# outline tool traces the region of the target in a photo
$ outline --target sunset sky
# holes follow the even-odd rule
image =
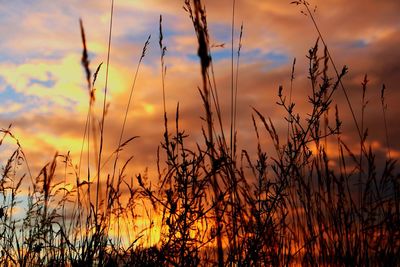
[[[80,63],[82,52],[79,18],[83,19],[92,73],[101,62],[106,62],[110,4],[109,0],[73,0],[67,1],[39,0],[31,1],[15,0],[2,2],[0,6],[0,127],[5,128],[12,122],[12,132],[19,139],[34,172],[50,160],[56,151],[62,154],[71,151],[74,162],[78,161],[89,100],[84,71]],[[203,109],[197,87],[201,85],[201,79],[196,40],[191,22],[181,0],[115,0],[114,21],[111,48],[109,90],[108,100],[110,105],[105,124],[105,154],[109,155],[116,148],[129,92],[141,50],[148,35],[152,35],[147,54],[140,69],[124,137],[141,136],[124,151],[124,157],[135,156],[132,166],[133,174],[142,172],[146,166],[154,170],[157,148],[162,140],[163,120],[160,57],[158,44],[159,16],[163,15],[164,42],[167,47],[166,61],[167,69],[166,83],[167,111],[172,121],[178,101],[181,109],[181,125],[193,140],[200,140]],[[369,102],[365,117],[365,124],[369,129],[369,142],[383,157],[387,152],[380,97],[382,83],[386,85],[388,131],[392,158],[400,157],[399,92],[400,68],[400,0],[377,0],[310,0],[311,8],[316,7],[315,16],[337,66],[348,65],[349,72],[344,81],[358,119],[361,111],[361,85],[364,75],[368,74],[369,84],[366,97]],[[244,28],[239,70],[238,131],[239,149],[252,149],[256,147],[251,118],[253,106],[275,122],[278,130],[286,130],[281,110],[276,104],[279,84],[288,90],[293,59],[297,59],[293,92],[297,111],[304,115],[311,109],[307,104],[307,74],[308,68],[306,55],[317,39],[317,34],[309,18],[303,15],[301,7],[279,0],[236,0],[235,35],[235,50],[237,49],[240,25],[243,21]],[[232,0],[210,1],[205,2],[212,44],[225,46],[212,48],[215,73],[223,111],[226,116],[226,128],[229,121]],[[343,137],[348,144],[357,146],[357,136],[342,92],[338,91],[334,98],[347,131]],[[102,66],[96,86],[96,106],[102,103],[106,67]],[[0,160],[5,161],[9,147],[4,143]]]

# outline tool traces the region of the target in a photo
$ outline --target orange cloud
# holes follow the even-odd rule
[[[80,65],[81,47],[78,19],[82,17],[85,27],[92,72],[102,62],[106,62],[109,13],[109,4],[104,1],[74,1],[67,4],[54,1],[37,1],[28,6],[10,1],[0,7],[8,15],[2,17],[0,31],[4,41],[0,46],[1,92],[10,90],[22,97],[18,101],[12,98],[2,101],[0,122],[5,126],[12,122],[15,135],[20,139],[36,174],[43,165],[51,159],[55,151],[62,153],[70,151],[75,164],[79,158],[89,99],[83,72]],[[105,123],[104,159],[110,157],[117,146],[126,107],[137,63],[148,34],[152,34],[151,43],[138,75],[123,140],[133,136],[141,136],[121,152],[121,163],[133,154],[134,158],[128,173],[131,177],[149,167],[152,178],[156,177],[156,151],[163,137],[163,113],[158,41],[158,25],[159,13],[164,15],[167,72],[166,81],[167,110],[171,129],[173,129],[177,102],[180,107],[180,127],[188,132],[191,145],[203,138],[201,132],[203,109],[197,88],[201,83],[196,40],[188,15],[182,9],[183,1],[117,1],[112,39],[108,99],[110,104]],[[315,42],[317,35],[309,19],[300,13],[300,8],[283,1],[237,1],[235,35],[237,40],[241,21],[244,27],[241,63],[239,67],[238,130],[239,149],[256,150],[255,135],[251,118],[253,106],[272,119],[280,133],[286,133],[285,113],[276,105],[278,85],[283,85],[285,95],[290,87],[291,61],[297,58],[292,99],[296,102],[295,110],[305,117],[311,110],[307,97],[311,92],[307,78],[308,63],[305,54]],[[393,157],[398,157],[400,128],[397,122],[400,111],[396,104],[400,94],[396,89],[399,75],[399,2],[394,0],[379,3],[372,1],[313,1],[317,6],[315,15],[338,67],[347,64],[351,70],[344,80],[358,120],[361,116],[361,80],[367,72],[371,83],[367,92],[368,106],[366,110],[364,128],[369,127],[369,140],[384,158],[386,151],[379,92],[383,82],[387,85],[388,133]],[[216,48],[214,66],[225,131],[229,132],[230,90],[230,53],[231,1],[210,1],[206,3],[212,43],[225,43],[225,48]],[[338,105],[345,132],[349,135],[342,137],[358,151],[358,139],[343,93],[339,91],[334,95],[334,104]],[[97,116],[93,123],[98,125],[101,112],[105,77],[104,63],[96,84],[96,102],[94,111]],[[267,134],[263,132],[263,146],[272,154],[272,149]],[[273,57],[280,54],[284,59]],[[328,71],[334,76],[332,68]]]

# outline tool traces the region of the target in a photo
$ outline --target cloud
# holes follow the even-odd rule
[[[89,100],[83,71],[80,65],[81,45],[78,19],[82,18],[84,23],[92,71],[102,62],[106,63],[109,14],[109,3],[105,1],[71,1],[67,2],[41,0],[28,5],[23,1],[10,1],[0,7],[0,16],[2,40],[0,47],[0,96],[3,96],[0,120],[2,125],[11,124],[37,169],[52,158],[54,152],[66,153],[70,149],[76,163],[79,157]],[[116,148],[135,71],[146,37],[153,34],[148,53],[143,61],[133,93],[133,101],[128,114],[124,140],[132,136],[141,136],[123,151],[123,160],[133,155],[132,173],[138,173],[148,166],[155,172],[156,151],[163,135],[163,114],[158,39],[158,18],[163,13],[163,26],[165,35],[167,72],[166,81],[167,109],[172,130],[177,102],[180,107],[181,126],[190,136],[191,144],[201,139],[203,108],[197,88],[201,83],[196,40],[188,14],[182,9],[183,1],[125,1],[116,1],[111,50],[108,100],[110,104],[105,123],[105,156],[109,157]],[[304,116],[310,111],[307,95],[311,94],[307,79],[308,62],[305,56],[309,48],[314,45],[317,35],[309,18],[299,12],[303,9],[282,1],[237,1],[235,25],[235,47],[237,47],[240,24],[244,24],[243,41],[238,80],[238,136],[241,148],[256,149],[252,120],[252,106],[272,118],[279,132],[285,133],[284,111],[275,104],[279,85],[283,85],[285,94],[289,92],[292,60],[297,57],[293,94],[296,110]],[[313,1],[312,6],[317,5],[315,16],[338,68],[346,63],[350,71],[344,81],[358,120],[360,116],[361,82],[366,72],[370,80],[367,98],[369,105],[365,113],[365,127],[369,127],[371,143],[376,142],[384,148],[385,140],[380,103],[380,89],[383,83],[387,84],[388,134],[393,151],[399,151],[400,128],[396,120],[400,111],[396,104],[400,93],[396,90],[400,69],[398,46],[400,25],[398,14],[400,3],[394,0],[378,3],[374,1],[330,1]],[[229,132],[231,76],[231,1],[210,1],[206,3],[212,44],[225,44],[224,48],[213,48],[214,67],[225,132]],[[357,135],[343,93],[339,90],[335,95],[335,102],[339,107],[349,142],[355,142]],[[103,63],[96,86],[96,119],[92,122],[97,124],[102,110],[106,67]],[[330,74],[335,76],[331,67]]]

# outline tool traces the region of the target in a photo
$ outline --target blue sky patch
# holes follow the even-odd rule
[[[349,44],[349,48],[364,48],[368,46],[368,44],[366,40],[358,39],[360,40],[356,40],[352,42]]]
[[[6,85],[4,90],[0,92],[0,103],[4,102],[1,100],[10,100],[14,102],[25,103],[23,102],[27,100],[25,96],[21,93],[16,92],[12,86],[8,85]]]
[[[27,62],[31,60],[57,60],[62,59],[64,55],[62,51],[56,52],[52,51],[51,53],[46,52],[46,53],[33,52],[31,51],[24,53],[17,53],[19,52],[14,53],[10,51],[11,52],[5,53],[0,53],[0,62],[9,62],[19,65],[17,64],[22,64]]]
[[[56,80],[55,80],[50,72],[47,72],[47,80],[42,80],[34,78],[30,79],[28,85],[27,85],[28,87],[36,84],[50,89],[53,88],[56,83]]]
[[[272,63],[272,66],[276,67],[280,66],[289,62],[289,57],[285,54],[278,52],[271,51],[273,52],[264,53],[259,49],[252,49],[254,50],[241,51],[240,60],[247,63],[263,61],[266,63]],[[231,48],[217,48],[212,51],[212,57],[214,61],[226,60],[231,58]],[[194,61],[199,61],[197,54],[188,54],[187,56],[189,60]],[[237,51],[234,51],[234,58],[237,59]]]

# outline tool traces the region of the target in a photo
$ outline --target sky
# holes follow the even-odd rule
[[[73,162],[78,164],[89,101],[84,71],[80,63],[82,48],[79,19],[83,21],[92,73],[106,59],[111,0],[105,0],[37,0],[31,1],[16,0],[0,2],[0,112],[0,129],[12,124],[11,130],[20,143],[25,152],[34,176],[47,162],[51,161],[55,153],[65,154],[70,151]],[[108,157],[116,148],[135,71],[146,39],[151,34],[150,44],[138,74],[123,139],[140,135],[122,152],[122,157],[134,156],[131,166],[131,176],[142,172],[148,167],[150,173],[155,173],[157,149],[163,137],[163,116],[160,55],[158,44],[159,16],[163,15],[164,43],[167,48],[165,63],[167,67],[166,82],[167,115],[173,120],[177,103],[180,107],[180,127],[186,130],[192,143],[201,140],[201,133],[203,109],[197,87],[201,85],[200,69],[195,35],[188,15],[182,8],[184,0],[115,0],[111,49],[109,82],[107,100],[109,107],[105,123],[104,154]],[[367,73],[369,82],[366,97],[368,104],[365,113],[365,125],[369,130],[369,143],[383,159],[387,151],[380,96],[382,85],[386,85],[387,121],[391,156],[397,159],[400,155],[400,126],[398,122],[400,93],[398,86],[400,77],[400,2],[396,0],[377,1],[373,0],[309,0],[314,15],[337,67],[348,66],[350,73],[343,79],[358,120],[361,115],[362,80]],[[238,80],[238,139],[239,149],[255,150],[256,146],[251,118],[253,107],[274,121],[278,131],[284,132],[286,126],[282,111],[276,104],[279,84],[287,91],[290,86],[292,63],[296,57],[295,78],[293,88],[293,100],[296,104],[296,111],[305,116],[310,110],[307,97],[310,93],[307,81],[308,64],[306,55],[315,42],[318,35],[310,19],[301,12],[305,9],[281,0],[236,0],[234,34],[236,51],[238,44],[240,25],[244,25]],[[211,1],[205,2],[211,41],[215,75],[223,113],[227,128],[230,102],[232,0]],[[342,92],[338,90],[334,97],[344,124],[343,140],[356,149],[358,142],[354,125]],[[105,79],[105,68],[103,64],[96,83],[96,112],[100,115]],[[4,162],[11,151],[13,141],[2,144],[0,160]],[[264,132],[265,146],[268,146],[268,136]]]

